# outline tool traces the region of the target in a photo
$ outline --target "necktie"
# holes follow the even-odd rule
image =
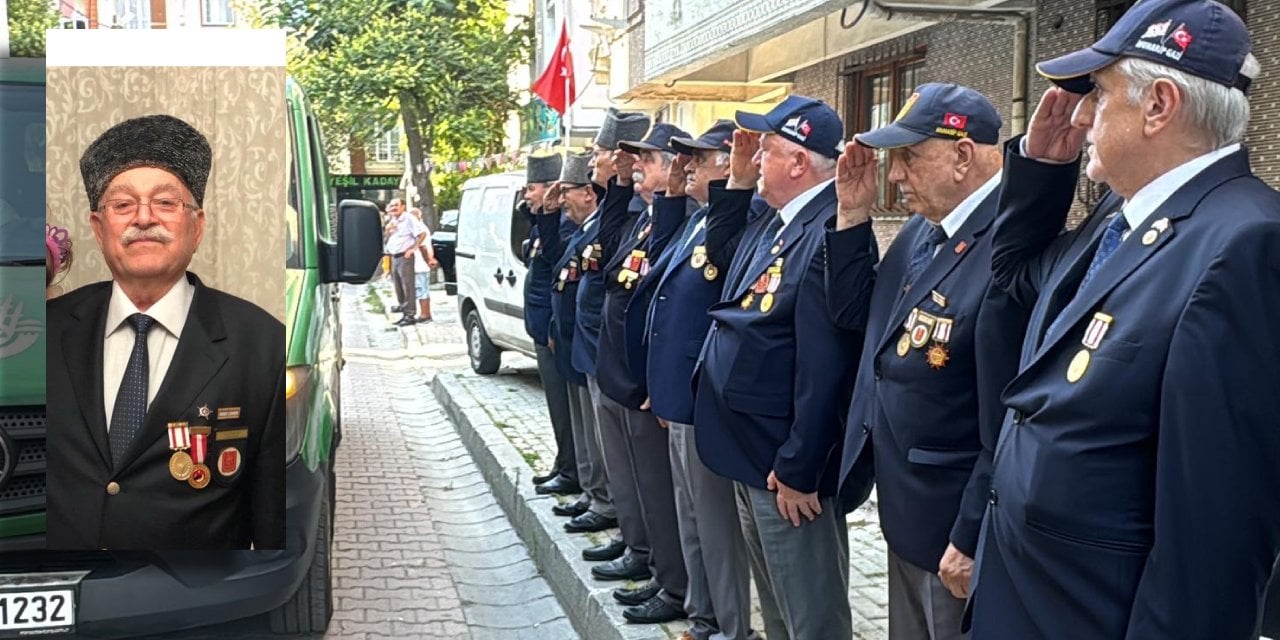
[[[109,432],[109,442],[113,464],[119,465],[137,433],[141,428],[147,411],[147,398],[149,378],[149,363],[147,343],[147,336],[156,319],[141,313],[135,313],[127,318],[127,322],[131,325],[135,332],[135,343],[115,400]]]
[[[783,220],[779,214],[775,212],[772,219],[758,240],[757,246],[753,254],[752,264],[770,250],[779,231],[783,225]]]
[[[910,260],[903,290],[907,291],[932,260],[937,247],[948,240],[948,236],[940,225],[930,225],[929,231],[924,238],[917,246]]]
[[[1124,233],[1130,229],[1127,220],[1122,211],[1115,214],[1107,226],[1085,275],[1077,291],[1077,295],[1094,276],[1103,264],[1118,248],[1122,242]]]

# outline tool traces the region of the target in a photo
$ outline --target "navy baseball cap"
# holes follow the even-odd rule
[[[804,96],[792,95],[763,115],[748,112],[736,111],[735,118],[737,125],[744,130],[760,133],[774,133],[803,147],[831,158],[837,158],[842,151],[843,124],[833,109],[822,101]]]
[[[671,145],[677,152],[687,155],[694,155],[696,151],[718,151],[729,152],[732,148],[732,136],[737,127],[733,121],[722,118],[696,140],[685,137],[672,138]]]
[[[1059,86],[1073,93],[1088,94],[1094,87],[1089,75],[1127,56],[1145,59],[1220,84],[1247,92],[1252,80],[1241,72],[1251,51],[1248,31],[1242,20],[1229,8],[1213,0],[1143,0],[1129,9],[1103,38],[1088,48],[1037,64],[1038,72]]]
[[[978,143],[993,145],[998,143],[1002,121],[996,109],[984,95],[968,87],[946,83],[928,83],[918,87],[905,103],[892,123],[874,130],[854,136],[855,141],[867,147],[887,149],[910,146],[932,138],[955,140],[968,138]]]
[[[671,146],[672,138],[689,136],[686,132],[669,123],[656,124],[643,141],[620,141],[618,145],[619,149],[634,154],[639,154],[646,151],[661,151],[675,154],[679,152]]]

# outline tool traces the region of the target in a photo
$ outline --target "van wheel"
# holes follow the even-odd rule
[[[486,333],[477,310],[471,310],[467,317],[465,326],[467,335],[468,353],[473,370],[477,373],[483,375],[490,375],[496,373],[500,366],[500,352],[492,343]]]
[[[329,625],[333,609],[331,558],[332,505],[328,499],[323,499],[317,523],[315,549],[309,569],[301,584],[289,601],[269,614],[270,629],[273,633],[290,635],[324,633]],[[330,472],[329,485],[334,485],[334,476]],[[326,490],[326,498],[332,494]]]

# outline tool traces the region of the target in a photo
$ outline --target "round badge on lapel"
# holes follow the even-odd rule
[[[903,331],[900,339],[897,344],[897,355],[900,357],[905,357],[909,351],[911,342],[910,337],[907,331]]]
[[[690,266],[695,269],[700,269],[707,263],[707,256],[705,252],[699,252],[695,250],[690,259]]]
[[[1154,244],[1158,238],[1159,232],[1154,229],[1150,229],[1142,236],[1142,245],[1147,246]]]
[[[762,297],[761,302],[760,309],[762,313],[768,313],[772,308],[774,301],[772,293],[767,293]]]
[[[718,276],[718,269],[713,264],[708,264],[703,271],[704,278],[708,281],[714,281]]]
[[[242,456],[238,449],[234,447],[228,447],[219,454],[217,468],[220,475],[224,477],[229,477],[237,473],[240,468],[242,461]]]
[[[1078,382],[1084,375],[1090,363],[1091,357],[1090,353],[1088,349],[1082,349],[1074,356],[1069,365],[1067,373],[1067,378],[1068,382],[1073,383]]]

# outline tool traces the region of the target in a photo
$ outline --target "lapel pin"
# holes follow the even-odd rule
[[[1153,228],[1147,230],[1142,237],[1141,241],[1144,246],[1149,246],[1155,243],[1159,236],[1159,232]]]
[[[957,244],[954,249],[954,253],[958,255],[963,253],[966,249],[968,245],[966,241],[962,240]]]
[[[198,409],[198,413],[201,418],[207,419],[211,416],[212,412],[207,404],[202,404]]]
[[[932,300],[941,308],[946,308],[947,304],[947,299],[941,294],[935,290],[931,290],[931,296]]]

